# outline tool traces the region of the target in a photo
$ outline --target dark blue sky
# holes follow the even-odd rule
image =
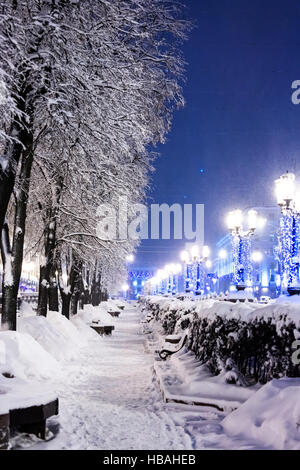
[[[300,2],[295,0],[278,1],[264,0],[185,0],[189,17],[196,21],[196,25],[183,49],[187,63],[187,80],[184,90],[187,106],[175,114],[172,130],[165,145],[159,147],[160,156],[156,163],[156,171],[153,177],[153,188],[148,202],[167,203],[205,203],[205,230],[206,242],[213,248],[215,243],[226,231],[224,220],[225,213],[232,208],[274,204],[273,180],[288,169],[295,172],[299,171],[300,144],[300,107],[291,103],[291,82],[300,78]],[[169,261],[176,260],[178,252],[185,243],[177,241],[149,241],[142,242],[136,257],[136,266],[160,266]]]

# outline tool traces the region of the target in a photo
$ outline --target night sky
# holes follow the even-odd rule
[[[172,130],[165,145],[159,146],[160,157],[155,163],[156,171],[153,177],[153,188],[149,196],[149,203],[205,203],[205,232],[206,242],[213,249],[216,241],[226,233],[224,218],[227,211],[238,207],[275,205],[273,180],[287,170],[300,173],[300,107],[291,103],[291,83],[300,78],[300,2],[295,0],[278,1],[264,0],[185,0],[188,16],[197,23],[183,49],[187,63],[187,79],[184,89],[186,107],[175,114]],[[138,250],[135,263],[135,267],[161,267],[167,262],[178,261],[178,254],[184,245],[184,241],[149,241],[143,241]]]

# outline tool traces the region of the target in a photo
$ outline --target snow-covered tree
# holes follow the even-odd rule
[[[13,327],[9,319],[15,315],[14,299],[16,295],[23,249],[29,183],[35,192],[36,179],[32,185],[32,164],[40,167],[40,174],[50,175],[51,185],[39,197],[40,209],[44,216],[42,233],[53,241],[49,256],[44,243],[44,255],[50,259],[54,250],[69,252],[70,244],[73,252],[81,252],[78,258],[80,264],[101,246],[103,253],[98,257],[107,260],[106,268],[133,246],[111,242],[101,242],[95,234],[94,215],[96,204],[116,198],[118,194],[129,194],[133,203],[142,199],[147,182],[147,173],[150,166],[149,144],[162,143],[170,127],[173,108],[183,104],[179,81],[183,71],[183,62],[177,45],[185,36],[189,24],[179,18],[181,7],[176,2],[163,0],[19,0],[11,1],[5,0],[0,3],[0,35],[2,55],[0,59],[0,75],[6,95],[0,101],[1,162],[0,175],[0,227],[2,227],[17,176],[22,191],[17,194],[17,200],[25,199],[20,205],[20,223],[14,233],[19,235],[18,244],[14,239],[14,249],[19,254],[12,259],[18,267],[9,270],[11,248],[4,244],[9,242],[4,232],[2,247],[3,262],[9,272],[15,273],[8,283],[4,276],[4,291],[10,291],[3,316],[9,327]],[[44,278],[42,272],[40,285],[46,287],[49,283],[52,265],[48,263]],[[61,174],[50,172],[53,167],[61,167]],[[82,231],[83,220],[87,220],[88,231]],[[52,208],[48,207],[49,190]],[[55,220],[55,234],[51,233]]]

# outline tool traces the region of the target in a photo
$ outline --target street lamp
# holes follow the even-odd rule
[[[296,189],[295,174],[287,172],[275,180],[275,192],[278,204],[281,210],[279,237],[280,269],[282,287],[291,295],[300,293],[299,265],[300,245],[300,196]]]
[[[185,251],[182,251],[180,256],[182,261],[184,265],[185,279],[185,292],[190,292],[190,281],[191,277],[190,262],[190,256],[188,251],[184,250]]]
[[[252,275],[252,268],[250,255],[251,247],[251,238],[257,226],[257,213],[254,209],[248,210],[247,219],[248,230],[243,230],[243,225],[244,219],[242,211],[239,208],[228,213],[226,221],[227,225],[232,237],[233,265],[233,279],[237,290],[244,290],[246,286],[251,285]]]
[[[199,245],[194,245],[191,249],[192,271],[193,284],[195,285],[194,293],[198,295],[205,292],[205,274],[203,266],[205,262],[206,268],[210,267],[208,258],[210,253],[210,250],[208,246],[204,245],[200,251]]]
[[[168,275],[168,293],[176,294],[178,289],[178,275],[181,270],[181,265],[172,263],[173,264],[170,264],[166,265],[164,269]]]
[[[161,269],[159,269],[156,274],[156,278],[158,279],[158,287],[159,293],[165,293],[166,287],[166,279],[168,278],[168,274],[165,270]]]

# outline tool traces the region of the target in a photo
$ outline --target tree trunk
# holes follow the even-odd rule
[[[72,298],[72,306],[71,310],[73,315],[77,314],[78,310],[78,304],[80,301],[80,308],[82,308],[84,295],[84,286],[82,274],[83,267],[82,266],[82,262],[76,259],[73,268],[73,273],[74,278],[73,282],[74,284]]]
[[[10,130],[9,135],[13,136],[19,142],[13,141],[8,142],[5,149],[3,157],[7,161],[7,165],[5,169],[0,164],[0,230],[3,228],[9,202],[14,188],[17,168],[22,154],[23,148],[26,147],[27,139],[28,135],[24,128],[25,123],[23,121],[23,117],[20,121],[19,117],[15,117]],[[25,113],[26,91],[18,101],[18,107],[23,114]]]
[[[49,310],[52,311],[59,311],[58,290],[56,272],[56,266],[53,265],[51,269],[50,276],[50,281],[48,290]]]
[[[62,302],[62,315],[64,315],[68,320],[70,316],[70,309],[71,293],[67,293],[67,294],[62,290],[60,291]]]
[[[37,314],[43,316],[47,317],[47,304],[48,298],[49,276],[49,267],[46,265],[41,265],[40,268],[39,288],[38,303]]]
[[[15,285],[12,273],[12,254],[10,242],[9,231],[7,221],[5,221],[2,229],[1,240],[1,253],[3,265],[2,292],[2,312],[1,323],[3,328],[6,329],[16,331],[17,317],[16,313],[17,311],[17,300],[18,286]]]
[[[55,273],[57,268],[56,247],[56,235],[57,219],[59,211],[59,205],[62,191],[63,179],[60,177],[55,187],[55,194],[52,206],[48,211],[48,221],[46,231],[44,244],[45,256],[45,264],[40,267],[39,295],[38,300],[38,307],[37,311],[38,315],[47,316],[47,310],[48,296],[49,298],[49,307],[52,311],[52,307],[58,312],[58,293],[56,283],[56,275]],[[51,300],[51,308],[50,305],[50,298]]]
[[[80,271],[77,261],[73,257],[73,261],[70,270],[66,288],[61,285],[62,272],[61,263],[59,269],[59,286],[62,302],[62,314],[69,319],[70,315],[70,311],[71,299],[73,295],[75,287],[76,280]],[[75,311],[75,307],[72,306],[72,310]],[[76,308],[76,314],[77,312],[77,306]],[[77,299],[76,306],[78,302]]]
[[[101,276],[99,272],[98,273],[97,262],[94,269],[94,274],[91,287],[91,302],[93,306],[99,306],[99,305],[101,301]]]
[[[20,182],[20,187],[17,192],[16,201],[14,225],[13,246],[11,256],[11,268],[12,286],[8,285],[5,281],[2,288],[4,303],[3,307],[4,317],[13,319],[12,324],[16,325],[17,309],[17,300],[20,280],[22,269],[24,243],[26,224],[27,206],[30,182],[30,178],[33,160],[33,135],[28,132],[26,142],[26,149],[23,153],[19,178]]]

